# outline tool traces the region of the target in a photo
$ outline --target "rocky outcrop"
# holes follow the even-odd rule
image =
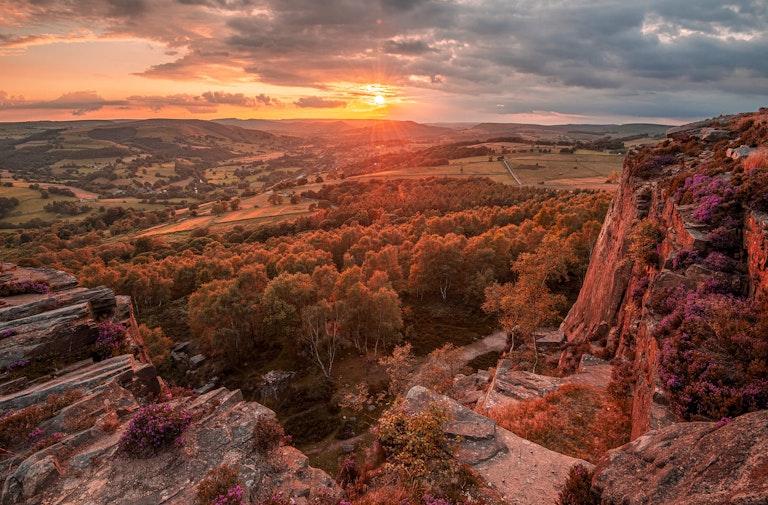
[[[763,110],[754,117],[750,115],[726,116],[671,129],[667,133],[668,140],[657,147],[630,151],[626,159],[621,181],[610,207],[593,253],[579,297],[561,326],[569,345],[561,355],[560,366],[565,371],[573,368],[581,352],[595,352],[608,359],[615,357],[632,362],[635,374],[632,437],[637,438],[647,431],[664,427],[679,420],[671,409],[658,374],[661,346],[653,334],[664,315],[659,308],[677,287],[693,292],[707,285],[725,286],[729,292],[739,295],[759,296],[768,292],[768,276],[766,269],[768,254],[768,219],[764,213],[746,207],[733,215],[744,215],[722,228],[731,235],[717,244],[711,241],[714,226],[701,219],[700,203],[680,200],[678,190],[695,174],[718,178],[726,185],[737,173],[743,158],[734,155],[744,143],[753,147],[761,142],[744,125],[766,121]],[[645,251],[645,258],[638,251],[638,230],[649,222],[661,234],[654,251]],[[714,251],[721,250],[723,241],[734,240],[736,246],[729,245],[729,261],[742,265],[732,268],[718,268],[704,260]],[[680,254],[687,254],[692,260],[685,264],[676,260]],[[744,204],[742,199],[732,209]],[[744,247],[738,251],[740,238]]]
[[[744,241],[748,260],[747,265],[750,282],[750,294],[757,297],[768,295],[768,213],[762,212],[751,212],[747,219],[744,232]]]
[[[339,488],[325,472],[309,467],[307,457],[293,447],[282,445],[265,455],[253,445],[254,424],[268,420],[276,423],[274,412],[257,403],[243,401],[241,392],[210,388],[203,394],[172,394],[147,357],[128,298],[117,296],[105,287],[90,289],[77,287],[71,276],[48,269],[25,269],[3,264],[0,284],[33,281],[41,284],[23,293],[3,299],[0,314],[0,371],[12,365],[0,379],[0,505],[29,504],[195,504],[198,484],[214,466],[224,463],[237,467],[246,498],[252,503],[279,493],[299,504],[306,504],[321,494],[340,497]],[[193,422],[183,436],[183,446],[166,448],[153,457],[140,459],[118,454],[118,441],[140,407],[156,400],[191,413]],[[97,339],[99,324],[106,320],[122,323],[132,353],[99,360],[86,355]],[[13,362],[31,363],[30,370]]]
[[[571,467],[579,463],[588,468],[593,467],[590,463],[560,454],[521,438],[508,431],[497,426],[495,422],[470,410],[451,399],[418,386],[408,392],[404,405],[405,410],[416,412],[424,410],[433,402],[445,406],[450,418],[444,429],[448,438],[454,442],[453,455],[461,463],[468,464],[480,474],[486,482],[504,497],[504,502],[511,505],[536,505],[554,502]]]
[[[768,410],[743,415],[724,425],[700,422],[677,424],[647,434],[620,448],[610,451],[597,465],[592,487],[601,495],[603,505],[641,505],[756,504],[768,503]]]
[[[208,470],[223,463],[238,467],[245,494],[253,502],[281,493],[299,503],[306,503],[324,490],[331,495],[339,495],[338,487],[326,473],[309,466],[306,456],[291,446],[279,447],[268,455],[259,453],[253,446],[252,433],[255,424],[261,420],[276,418],[272,411],[256,403],[244,402],[239,391],[215,390],[205,395],[179,398],[169,401],[173,405],[193,413],[195,420],[183,437],[184,446],[164,450],[154,457],[138,459],[117,454],[117,444],[121,433],[138,407],[134,396],[113,382],[106,385],[108,394],[87,397],[68,408],[77,412],[80,418],[91,416],[93,425],[65,437],[58,443],[28,456],[19,465],[12,465],[4,482],[0,504],[31,502],[46,504],[72,503],[115,504],[195,504],[197,486]],[[114,416],[120,424],[104,431],[108,416]],[[65,425],[75,412],[58,416],[65,419],[58,424]]]

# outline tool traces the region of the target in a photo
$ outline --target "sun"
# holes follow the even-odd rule
[[[382,106],[386,104],[386,99],[383,95],[379,94],[378,94],[373,97],[373,103],[378,106]]]

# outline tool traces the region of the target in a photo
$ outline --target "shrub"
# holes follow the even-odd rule
[[[765,337],[768,333],[768,305],[736,298],[702,289],[697,293],[690,293],[678,309],[663,320],[664,331],[655,330],[657,337],[664,337],[661,346],[659,373],[664,389],[668,391],[672,404],[683,419],[692,419],[702,416],[713,420],[725,417],[735,417],[743,413],[768,408],[768,348]]]
[[[721,225],[713,229],[707,234],[707,238],[712,246],[718,251],[731,252],[739,251],[742,247],[741,234],[740,230],[741,226],[737,220],[727,215],[721,222]]]
[[[704,259],[704,265],[711,270],[723,272],[733,272],[738,266],[738,262],[731,258],[720,252],[712,252]]]
[[[226,464],[222,464],[208,471],[206,477],[198,483],[197,492],[197,498],[200,505],[241,505],[243,497],[244,491],[239,482],[238,474],[239,472],[237,467],[231,467]]]
[[[120,353],[126,333],[125,328],[121,324],[109,321],[105,321],[98,324],[98,334],[94,351],[97,359],[103,359],[117,355]]]
[[[18,360],[12,360],[7,363],[5,367],[5,372],[8,373],[13,371],[24,367],[29,364],[30,360],[28,359],[20,359]]]
[[[598,460],[606,450],[622,445],[629,440],[631,421],[628,414],[629,402],[612,401],[607,394],[594,387],[570,383],[564,385],[555,391],[548,393],[543,397],[505,406],[492,410],[489,415],[500,426],[520,436],[557,452],[593,462]]]
[[[118,443],[118,453],[138,457],[149,457],[155,454],[170,443],[181,443],[180,435],[191,425],[192,419],[191,414],[182,409],[174,409],[170,404],[159,404],[155,403],[139,409],[127,428],[123,433]]]
[[[11,411],[0,417],[0,446],[7,448],[12,445],[36,441],[39,436],[43,434],[38,425],[42,422],[55,416],[58,411],[83,397],[81,390],[71,389],[62,394],[54,394],[47,397],[45,403],[30,406],[18,411]]]
[[[10,282],[0,285],[0,297],[6,297],[24,294],[45,294],[50,292],[50,287],[47,283],[36,281],[29,280],[23,281]]]
[[[557,505],[599,505],[601,500],[592,490],[591,482],[594,472],[586,469],[582,464],[576,464],[570,470],[565,485],[558,495]]]
[[[443,428],[449,416],[443,406],[433,403],[425,410],[415,413],[410,413],[401,408],[396,407],[384,412],[379,420],[379,424],[373,431],[386,456],[387,461],[401,478],[413,483],[445,472],[447,463],[444,457],[444,451],[447,440]]]
[[[677,251],[675,256],[673,260],[673,270],[684,270],[690,266],[700,261],[699,255],[697,251],[686,249],[682,249]]]
[[[737,193],[737,199],[749,208],[759,211],[768,211],[768,171],[767,166],[750,168],[745,165],[746,171],[735,179],[734,183],[738,184]]]
[[[252,435],[254,449],[264,456],[278,447],[284,439],[285,433],[281,425],[275,419],[263,416],[258,419],[254,425]]]
[[[657,224],[647,218],[635,224],[629,234],[629,258],[640,263],[642,265],[648,265],[655,264],[658,260],[658,253],[657,248],[663,237],[662,233]]]

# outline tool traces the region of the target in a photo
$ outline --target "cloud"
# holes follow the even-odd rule
[[[425,53],[435,51],[428,44],[421,40],[414,39],[410,40],[389,40],[384,42],[383,47],[384,52],[389,54],[412,55],[420,55]]]
[[[100,110],[106,106],[122,106],[128,103],[124,100],[106,100],[98,95],[95,91],[81,91],[66,93],[56,99],[49,101],[36,101],[26,100],[22,97],[16,96],[11,96],[6,92],[0,90],[0,109],[10,110],[11,109],[32,109],[51,110],[55,111],[62,110],[69,110],[73,116],[81,116],[87,113]]]
[[[136,76],[196,83],[203,89],[231,82],[313,89],[318,93],[333,92],[339,99],[301,98],[294,102],[298,107],[341,107],[344,85],[380,82],[402,87],[402,93],[451,108],[462,102],[473,108],[463,111],[462,118],[490,111],[544,110],[568,113],[600,113],[609,106],[619,114],[643,114],[660,117],[671,110],[687,114],[701,106],[704,115],[715,106],[729,112],[741,107],[753,109],[765,104],[768,83],[768,4],[758,0],[701,0],[692,7],[689,0],[651,0],[625,3],[619,0],[554,0],[543,2],[513,0],[184,0],[13,0],[0,26],[0,48],[17,49],[80,37],[137,38],[163,44],[175,60],[136,70]],[[253,96],[211,93],[185,99],[189,107],[272,105]],[[688,97],[677,107],[679,97]]]
[[[30,101],[21,96],[14,96],[5,91],[0,90],[0,110],[25,109],[32,109],[54,111],[68,110],[73,116],[83,116],[89,113],[99,111],[107,107],[123,110],[149,109],[155,112],[169,108],[182,108],[193,113],[216,113],[221,105],[240,107],[250,110],[264,106],[283,108],[284,104],[278,99],[262,94],[254,96],[247,96],[241,93],[231,93],[220,91],[206,91],[200,95],[184,94],[162,95],[135,95],[119,100],[106,100],[93,91],[82,91],[66,93],[54,100],[46,101]]]
[[[342,100],[330,100],[317,96],[312,96],[310,97],[303,97],[295,102],[295,106],[302,108],[342,108],[347,106],[346,102]]]

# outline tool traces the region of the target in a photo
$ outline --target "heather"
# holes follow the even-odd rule
[[[165,447],[172,444],[181,445],[181,436],[192,423],[192,415],[181,408],[175,408],[166,403],[160,404],[154,403],[139,409],[134,416],[129,425],[120,437],[118,448],[119,453],[136,457],[149,457],[155,454]]]
[[[661,342],[660,375],[663,387],[668,391],[673,405],[680,416],[689,420],[702,416],[713,420],[740,415],[747,412],[768,408],[768,305],[754,300],[744,300],[730,295],[713,292],[690,292],[680,298],[677,307],[666,316],[657,327],[656,334]]]
[[[48,434],[40,425],[45,421],[54,417],[65,407],[82,398],[82,392],[76,389],[70,389],[63,393],[49,395],[43,402],[18,410],[11,410],[0,417],[0,459],[1,459],[14,453],[10,449],[22,451],[31,448],[38,450],[61,440],[64,434],[58,433]]]

